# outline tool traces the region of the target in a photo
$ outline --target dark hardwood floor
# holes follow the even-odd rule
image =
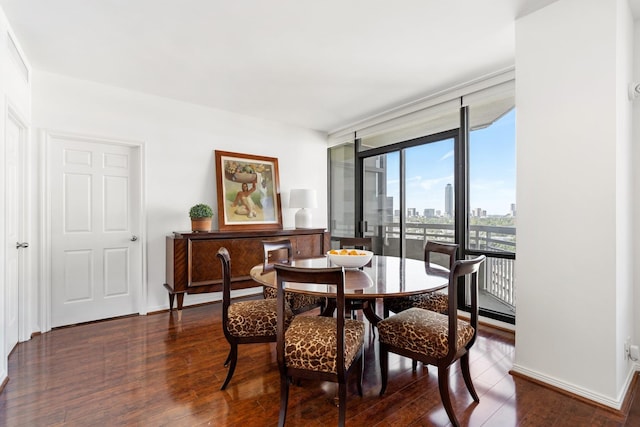
[[[234,377],[225,392],[219,390],[227,372],[223,365],[229,348],[221,331],[219,303],[184,309],[180,322],[176,312],[122,318],[54,330],[17,346],[9,358],[9,381],[0,395],[0,426],[99,426],[122,425],[145,426],[277,426],[279,406],[279,378],[273,344],[240,345],[238,365]],[[637,382],[635,397],[627,417],[586,403],[509,374],[514,354],[514,339],[510,333],[482,327],[471,355],[471,370],[481,403],[475,405],[466,389],[457,364],[453,368],[452,386],[454,407],[463,426],[640,426],[640,401]],[[421,367],[413,374],[410,360],[390,355],[389,383],[385,397],[379,397],[380,376],[377,358],[377,343],[369,329],[364,380],[364,397],[359,397],[353,380],[348,395],[347,426],[450,426],[439,397],[436,370]],[[324,426],[336,424],[338,415],[334,402],[336,384],[305,381],[290,388],[287,426]]]

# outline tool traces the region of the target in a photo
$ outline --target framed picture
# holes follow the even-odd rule
[[[217,187],[218,217],[220,230],[243,229],[251,230],[274,229],[282,229],[282,218],[278,171],[278,162],[276,158],[221,151],[215,150],[215,160]]]

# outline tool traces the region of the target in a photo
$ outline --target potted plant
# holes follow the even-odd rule
[[[198,204],[191,207],[189,213],[191,220],[192,227],[192,231],[196,232],[199,231],[205,231],[207,232],[211,230],[211,227],[213,212],[211,207],[205,204]]]

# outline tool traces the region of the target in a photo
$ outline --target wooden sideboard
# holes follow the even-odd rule
[[[259,286],[250,277],[249,272],[252,267],[263,262],[262,240],[291,239],[294,258],[306,258],[321,255],[330,250],[330,233],[323,229],[280,229],[271,230],[216,231],[206,232],[176,232],[166,237],[166,282],[163,286],[168,290],[170,310],[173,310],[174,297],[177,296],[177,309],[182,310],[185,294],[217,292],[222,290],[222,277],[221,262],[216,256],[219,247],[226,247],[231,257],[231,277],[233,290]]]

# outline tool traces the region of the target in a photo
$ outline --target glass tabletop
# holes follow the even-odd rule
[[[370,263],[362,268],[345,268],[345,298],[353,299],[384,298],[382,297],[413,295],[447,288],[449,271],[445,268],[435,264],[427,264],[423,261],[398,257],[374,255]],[[286,285],[286,289],[293,292],[317,295],[335,294],[334,286],[318,284],[305,284],[291,283]],[[265,286],[276,287],[276,272],[272,269],[263,274],[263,264],[252,267],[250,274],[255,281]],[[327,257],[292,260],[291,265],[295,267],[314,268],[321,268],[334,267]]]

